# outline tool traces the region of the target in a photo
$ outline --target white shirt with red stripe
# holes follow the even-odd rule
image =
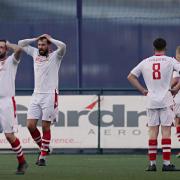
[[[170,91],[168,90],[170,89],[173,71],[180,71],[180,63],[178,63],[175,59],[168,56],[155,54],[157,55],[155,55],[150,57],[146,59],[145,59],[136,66],[131,72],[131,73],[137,77],[138,77],[142,74],[143,77],[148,90],[147,99],[147,108],[150,109],[154,109],[167,107],[173,105],[173,97]]]
[[[20,61],[15,59],[14,54],[10,55],[12,56],[6,57],[8,58],[3,61],[0,61],[0,97],[10,97],[15,96],[15,80],[18,64],[19,62]]]
[[[180,91],[179,91],[174,98],[174,100],[176,104],[180,104]],[[180,81],[180,74],[178,72],[174,71],[173,74],[173,78],[178,78],[178,81]]]
[[[59,75],[58,74],[61,62],[61,61],[63,57],[58,54],[58,50],[55,51],[51,53],[49,53],[48,57],[39,55],[39,50],[29,45],[22,48],[28,54],[33,57],[34,63],[35,84],[34,93],[54,93],[56,89],[57,91],[58,89],[58,79]]]

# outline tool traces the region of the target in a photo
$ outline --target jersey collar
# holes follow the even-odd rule
[[[162,53],[155,53],[154,56],[164,56],[166,54]]]

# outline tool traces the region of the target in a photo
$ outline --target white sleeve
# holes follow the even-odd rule
[[[142,63],[141,61],[138,65],[131,70],[131,74],[135,75],[137,78],[141,75],[142,71]]]
[[[33,57],[34,57],[34,54],[38,52],[38,49],[33,47],[29,45],[22,47],[22,49],[29,55]]]
[[[174,71],[173,74],[173,78],[180,77],[179,73],[176,71]]]
[[[20,58],[18,59],[16,59],[13,52],[13,58],[12,56],[13,60],[14,65],[15,64],[19,64],[20,62]]]
[[[63,55],[61,54],[59,49],[58,49],[53,52],[55,57],[59,60],[63,60],[62,59],[64,55],[63,53]]]
[[[180,71],[180,64],[176,59],[172,58],[173,68],[173,70],[177,71],[179,75]]]
[[[63,55],[64,56],[66,52],[66,44],[61,41],[51,38],[51,42],[54,44],[58,47],[56,51],[53,52],[56,54],[56,55],[58,59],[62,59]]]
[[[8,60],[10,64],[17,65],[19,64],[20,60],[21,59],[16,59],[14,55],[14,53],[10,56],[9,56]]]
[[[33,56],[34,56],[34,53],[37,53],[38,49],[31,46],[29,44],[36,41],[36,38],[31,38],[33,39],[28,39],[20,40],[18,43],[19,46],[22,47],[22,48],[28,55]]]

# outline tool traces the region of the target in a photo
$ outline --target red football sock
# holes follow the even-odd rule
[[[18,138],[16,138],[16,140],[11,144],[12,148],[13,151],[16,152],[18,161],[20,164],[24,162],[25,160],[24,156],[20,142]]]
[[[42,141],[40,132],[37,127],[34,132],[30,132],[31,135],[34,140],[39,147],[40,149],[41,147]]]
[[[176,133],[179,143],[180,141],[180,127],[176,127]]]
[[[151,161],[155,161],[156,160],[157,152],[157,139],[149,139],[149,149],[148,154],[150,162]]]
[[[48,152],[50,142],[51,138],[51,131],[49,130],[44,132],[43,133],[42,141],[41,152],[41,156],[46,156]]]
[[[163,160],[170,161],[171,153],[171,139],[169,138],[165,138],[167,139],[162,139],[162,146]]]

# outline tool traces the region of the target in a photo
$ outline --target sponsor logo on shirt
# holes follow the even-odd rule
[[[37,56],[35,60],[36,63],[40,63],[46,61],[47,61],[47,57],[43,56]]]

